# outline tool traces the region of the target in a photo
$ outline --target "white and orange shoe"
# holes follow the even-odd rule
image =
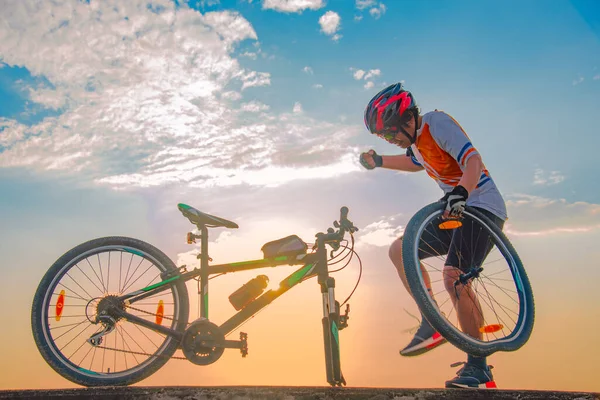
[[[453,367],[464,364],[463,368],[457,371],[457,376],[454,378],[445,382],[445,388],[490,389],[497,389],[497,386],[494,380],[491,372],[492,366],[487,366],[484,368],[476,365],[463,362],[459,362],[451,365]]]
[[[400,355],[408,357],[417,356],[434,349],[440,345],[447,342],[445,338],[431,326],[427,320],[423,318],[419,327],[412,340],[404,349],[400,350]]]

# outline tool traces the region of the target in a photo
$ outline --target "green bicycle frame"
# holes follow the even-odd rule
[[[187,281],[200,276],[200,292],[201,300],[200,317],[208,319],[209,312],[209,293],[208,282],[211,275],[285,265],[303,265],[281,281],[278,290],[268,290],[248,304],[219,326],[223,335],[227,335],[270,303],[299,283],[316,275],[321,289],[323,304],[323,326],[327,379],[330,384],[335,386],[346,383],[341,375],[339,363],[339,339],[340,319],[338,305],[335,300],[335,279],[329,276],[326,243],[338,238],[332,234],[317,235],[317,250],[313,253],[290,257],[282,256],[268,259],[254,260],[215,265],[209,265],[208,246],[208,230],[206,226],[199,226],[201,233],[200,237],[201,241],[200,268],[188,272],[182,273],[175,271],[169,275],[164,276],[162,281],[131,293],[120,296],[120,300],[131,304],[166,290],[176,281]],[[174,330],[133,315],[123,310],[114,310],[119,317],[181,340],[184,332]]]

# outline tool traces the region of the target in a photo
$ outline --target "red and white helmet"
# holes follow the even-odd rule
[[[364,121],[367,128],[372,134],[381,134],[385,132],[397,133],[399,131],[403,132],[410,140],[412,144],[415,140],[401,128],[400,123],[402,117],[407,110],[412,110],[416,121],[418,117],[418,110],[414,98],[410,92],[403,89],[402,83],[395,83],[382,90],[373,97],[366,107],[364,115]]]

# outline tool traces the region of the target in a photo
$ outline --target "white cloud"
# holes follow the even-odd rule
[[[380,2],[379,7],[377,7],[371,8],[369,11],[370,15],[376,19],[378,19],[386,12],[386,8],[385,4],[381,3]]]
[[[365,80],[367,80],[371,78],[376,76],[380,76],[381,75],[381,71],[378,69],[371,69],[364,77]]]
[[[243,81],[242,90],[243,90],[249,87],[267,86],[270,85],[270,73],[262,72],[251,71],[246,74],[242,74],[241,80]]]
[[[364,77],[366,72],[364,70],[360,69],[359,69],[355,71],[353,75],[354,79],[359,80],[360,80]]]
[[[363,16],[361,15],[356,15],[354,18],[355,21],[361,21],[363,18]]]
[[[360,10],[364,10],[363,9],[375,6],[377,4],[377,0],[356,0],[355,3],[356,8]]]
[[[247,103],[243,103],[241,107],[241,110],[249,112],[258,112],[265,111],[269,110],[270,107],[267,105],[257,101],[252,101]]]
[[[298,114],[303,112],[303,110],[302,106],[300,102],[296,102],[293,107],[293,113]]]
[[[366,80],[371,79],[377,77],[381,75],[381,71],[378,69],[372,69],[368,71],[351,67],[350,70],[353,71],[353,76],[355,80]],[[372,81],[367,81],[364,86],[365,89],[369,89],[375,86],[375,83]]]
[[[239,92],[233,91],[222,92],[221,97],[224,99],[235,101],[239,100],[243,97],[242,96]]]
[[[584,77],[583,76],[579,76],[577,79],[573,80],[572,84],[574,85],[572,86],[575,86],[583,82],[584,81]]]
[[[308,74],[312,74],[310,75],[314,74],[313,69],[311,67],[307,66],[306,65],[303,69],[303,73],[304,72]]]
[[[256,52],[244,52],[239,55],[241,56],[247,57],[253,60],[256,60],[258,55],[257,54]]]
[[[208,7],[220,4],[220,0],[199,0],[199,3],[201,7]]]
[[[316,89],[320,89],[323,88],[323,85],[321,84],[314,84],[312,87]]]
[[[563,234],[587,232],[600,228],[600,204],[581,202],[569,202],[564,199],[553,199],[523,194],[506,195],[506,201],[509,218],[506,223],[505,230],[509,235],[522,236],[540,236],[554,234]]]
[[[547,175],[543,170],[538,168],[534,173],[534,182],[533,180],[534,185],[552,185],[557,184],[565,180],[565,176],[558,171],[552,171]]]
[[[600,74],[598,74],[594,76],[593,79],[594,80],[600,80]]]
[[[263,9],[271,9],[282,12],[294,13],[295,12],[301,12],[306,9],[316,10],[321,8],[325,5],[323,0],[263,0]]]
[[[321,31],[330,36],[332,36],[332,40],[336,41],[340,39],[342,36],[336,33],[339,30],[341,22],[341,18],[336,12],[328,11],[320,17],[318,21],[321,27]]]
[[[57,169],[81,179],[109,185],[116,188],[141,187],[180,183],[195,187],[239,185],[275,185],[295,180],[336,176],[356,170],[355,155],[349,156],[348,138],[360,132],[355,126],[316,120],[293,112],[276,115],[253,101],[239,107],[231,102],[241,101],[243,89],[270,84],[270,73],[244,69],[232,55],[239,41],[257,39],[254,29],[239,13],[227,11],[202,14],[183,3],[176,9],[171,1],[155,0],[151,11],[145,0],[102,2],[37,2],[5,1],[0,16],[0,53],[5,64],[24,66],[32,75],[45,77],[52,86],[31,88],[31,98],[49,107],[62,107],[62,114],[29,126],[4,118],[0,119],[0,167],[26,167],[33,170]],[[340,133],[323,144],[323,129]],[[242,110],[263,109],[260,115]]]
[[[403,234],[405,227],[402,225],[398,224],[397,219],[399,215],[394,215],[396,216],[387,217],[368,225],[359,231],[360,233],[357,240],[357,247],[364,245],[369,245],[379,247],[388,247],[392,242]]]

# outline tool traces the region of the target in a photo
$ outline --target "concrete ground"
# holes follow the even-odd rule
[[[227,387],[124,387],[90,388],[59,390],[26,390],[0,391],[0,399],[53,399],[74,400],[78,399],[125,400],[141,399],[150,400],[243,400],[266,399],[289,400],[328,400],[332,399],[369,400],[418,400],[441,399],[507,399],[530,400],[564,400],[568,399],[587,400],[600,400],[600,393],[509,390],[414,389],[376,388],[365,388],[297,387],[252,387],[231,386]]]

